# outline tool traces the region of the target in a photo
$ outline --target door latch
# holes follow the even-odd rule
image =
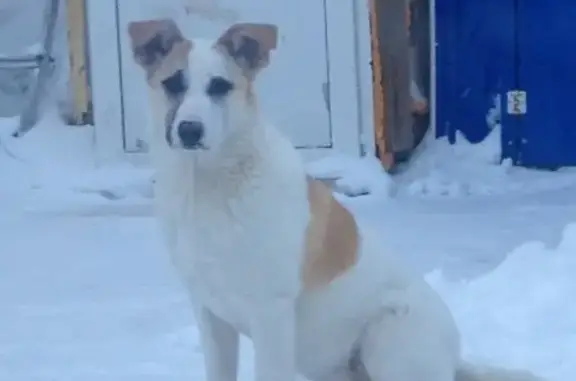
[[[507,110],[508,114],[513,115],[523,115],[527,113],[527,96],[526,91],[518,90],[512,90],[507,92]]]

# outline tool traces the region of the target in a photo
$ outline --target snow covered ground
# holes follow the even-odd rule
[[[150,206],[149,171],[126,165],[95,170],[90,153],[92,138],[90,129],[64,128],[49,114],[39,128],[17,142],[8,137],[13,120],[0,120],[0,381],[135,381],[202,380],[203,370],[197,336],[188,301],[170,266],[153,219]],[[341,184],[373,192],[367,196],[352,198],[340,197],[364,225],[382,230],[382,242],[420,270],[449,303],[462,330],[465,355],[470,360],[528,368],[555,381],[576,380],[576,305],[576,224],[570,225],[576,218],[576,176],[572,171],[537,173],[494,164],[492,148],[459,144],[452,148],[441,142],[431,142],[411,168],[392,180],[367,160],[356,162],[341,158],[314,164],[310,171],[341,176]],[[251,380],[251,344],[243,342],[242,381]]]

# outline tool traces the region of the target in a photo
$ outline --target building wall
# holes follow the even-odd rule
[[[312,95],[318,97],[321,101],[318,107],[324,109],[328,103],[332,128],[331,145],[324,147],[315,144],[308,147],[302,145],[301,150],[304,157],[311,159],[337,153],[341,154],[360,155],[367,146],[371,155],[373,151],[369,148],[374,147],[370,67],[370,44],[368,22],[368,13],[365,0],[343,0],[336,2],[326,2],[325,12],[314,12],[319,21],[318,30],[322,30],[322,23],[327,19],[329,67],[329,86],[324,86],[319,82]],[[141,74],[134,68],[125,34],[117,35],[118,27],[125,31],[128,18],[124,17],[134,4],[126,2],[123,7],[118,8],[115,0],[87,0],[88,10],[89,49],[91,62],[90,74],[98,155],[104,162],[128,155],[131,160],[146,162],[145,145],[142,150],[137,139],[132,139],[137,147],[129,153],[125,145],[127,128],[142,128],[147,121],[146,117],[135,120],[134,116],[141,115],[140,104],[147,99],[142,96],[145,83]],[[274,3],[261,5],[256,1],[241,4],[248,18],[254,17],[256,10],[269,12],[271,20],[282,15],[290,29],[298,31],[295,35],[306,44],[308,40],[302,28],[298,29],[298,19],[285,13],[295,15],[308,9],[309,5],[304,0],[291,5],[283,2],[282,7],[292,7],[275,16]],[[275,62],[275,67],[286,73],[279,84],[295,85],[286,81],[298,75],[299,68],[307,59],[307,51],[289,52],[289,59]],[[128,16],[137,19],[166,16],[172,17],[173,5],[179,0],[171,0],[170,7],[156,11],[150,0],[145,1],[151,8],[138,8]],[[281,121],[282,125],[306,128],[306,118],[287,122]],[[123,100],[136,103],[131,111],[122,107]],[[301,60],[300,65],[289,65],[290,60]],[[122,71],[109,70],[118,66],[121,61]],[[221,4],[234,7],[233,0]],[[199,24],[189,23],[184,25],[199,27]],[[201,35],[213,37],[215,32]],[[268,16],[259,16],[264,20],[268,20]],[[312,45],[312,52],[318,53]],[[284,52],[277,51],[279,57]],[[264,75],[272,73],[270,69]]]

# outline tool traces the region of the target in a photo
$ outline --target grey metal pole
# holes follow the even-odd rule
[[[36,57],[39,59],[38,66],[38,72],[36,80],[33,86],[31,96],[26,106],[21,114],[19,126],[12,136],[17,137],[22,136],[34,127],[37,122],[40,103],[46,87],[52,73],[53,63],[52,56],[54,41],[54,37],[59,10],[59,0],[48,0],[49,2],[46,6],[44,16],[44,31],[43,50],[41,54]]]

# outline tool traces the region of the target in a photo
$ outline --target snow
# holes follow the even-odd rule
[[[480,144],[470,144],[461,133],[457,133],[456,144],[452,145],[445,139],[434,139],[433,135],[429,134],[420,149],[413,165],[403,174],[399,177],[404,185],[398,192],[412,196],[431,197],[462,197],[482,195],[536,192],[570,186],[574,186],[576,182],[576,170],[564,168],[556,172],[536,172],[523,168],[513,167],[509,161],[500,162],[500,128],[497,124],[488,136]]]
[[[56,380],[60,381],[179,380],[203,378],[202,355],[187,296],[173,273],[152,214],[150,203],[150,170],[126,164],[97,168],[93,156],[93,128],[65,127],[49,112],[39,126],[23,139],[9,138],[15,120],[0,120],[0,310],[0,379],[14,381]],[[392,179],[383,173],[376,160],[334,157],[309,165],[309,172],[318,177],[331,178],[361,194],[370,191],[367,197],[338,197],[353,211],[361,225],[382,231],[382,242],[420,271],[448,302],[461,329],[465,358],[475,361],[530,369],[555,381],[572,381],[576,375],[576,312],[570,301],[576,291],[576,223],[576,187],[569,173],[542,173],[508,168],[501,177],[482,176],[502,170],[492,161],[489,148],[467,145],[446,148],[441,141],[419,156],[403,174]],[[468,184],[469,193],[413,192],[414,183],[429,184],[439,172],[447,183]],[[244,340],[240,380],[251,380],[253,355],[250,343]],[[499,191],[477,192],[481,181]],[[456,155],[458,163],[450,163],[450,154]],[[478,170],[476,178],[467,173]]]
[[[576,308],[570,300],[576,293],[576,282],[573,277],[576,270],[576,222],[565,227],[559,244],[548,248],[543,242],[533,241],[520,245],[511,252],[505,262],[493,271],[474,280],[466,282],[446,282],[439,271],[430,275],[428,280],[439,291],[452,309],[464,337],[464,355],[475,361],[523,368],[539,369],[552,380],[564,380],[573,379],[576,369],[574,361],[576,353]],[[491,340],[486,340],[487,332]]]
[[[368,157],[360,159],[343,156],[334,156],[312,163],[308,169],[311,175],[318,178],[332,180],[337,191],[342,194],[354,196],[370,194],[379,197],[391,196],[429,198],[457,198],[495,195],[526,194],[576,187],[576,168],[562,168],[554,172],[544,171],[536,171],[513,166],[509,160],[500,161],[500,140],[501,130],[499,124],[492,121],[493,126],[490,134],[479,144],[471,144],[462,133],[457,132],[456,144],[450,144],[446,138],[436,139],[431,131],[417,150],[408,167],[392,178],[386,174],[376,158]],[[486,118],[491,120],[496,117],[490,113]]]

